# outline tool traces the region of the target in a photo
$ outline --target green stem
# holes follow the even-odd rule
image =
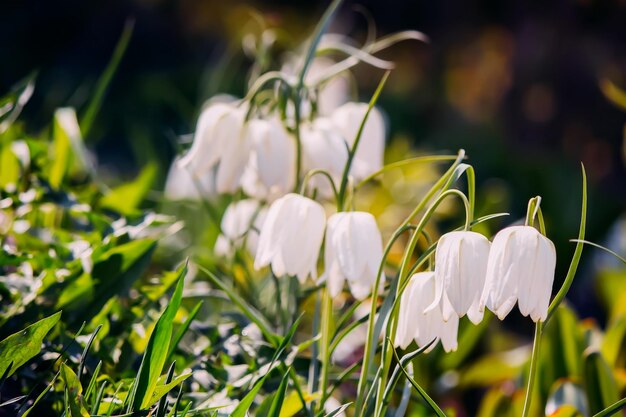
[[[522,417],[528,417],[531,408],[533,391],[537,376],[536,377],[541,344],[541,340],[543,329],[543,323],[539,321],[536,323],[534,339],[529,374],[527,388]]]
[[[461,198],[466,208],[466,215],[465,230],[468,230],[471,220],[469,216],[469,204],[465,195],[460,191],[456,189],[448,189],[441,193],[424,214],[417,226],[405,250],[400,269],[399,276],[399,284],[394,299],[397,300],[401,295],[401,289],[404,288],[404,284],[409,278],[407,271],[410,271],[409,263],[422,231],[430,219],[441,202],[449,195],[456,195]],[[393,348],[389,345],[388,340],[395,340],[397,328],[397,316],[399,303],[396,303],[394,307],[391,311],[386,334],[390,336],[383,342],[382,359],[382,367],[381,378],[376,399],[375,415],[379,416],[382,410],[382,401],[384,397],[384,388],[385,388],[393,354]]]
[[[362,120],[353,144],[349,152],[347,161],[344,167],[338,195],[339,203],[339,211],[343,211],[345,200],[345,195],[348,182],[348,178],[352,163],[362,136],[363,130],[371,111],[376,103],[381,92],[391,72],[387,71],[383,76],[369,103],[368,108]]]
[[[328,181],[331,187],[334,196],[338,205],[338,194],[336,186],[332,177],[330,173],[322,169],[313,169],[306,174],[302,182],[300,189],[300,194],[305,196],[307,186],[311,178],[316,175],[321,175],[325,177]]]
[[[550,305],[548,309],[548,315],[545,322],[547,324],[551,317],[565,297],[572,283],[578,267],[579,262],[581,257],[584,244],[582,242],[585,237],[587,206],[587,183],[584,165],[581,164],[583,184],[582,191],[582,195],[581,218],[579,230],[578,241],[566,277],[562,286]]]
[[[322,302],[322,313],[321,332],[322,332],[320,344],[321,348],[320,355],[321,368],[319,385],[321,394],[319,406],[319,411],[322,412],[324,408],[327,397],[328,377],[331,353],[330,347],[332,327],[332,299],[327,288],[323,289]]]
[[[376,305],[378,298],[378,292],[380,284],[380,279],[386,260],[393,245],[400,236],[405,232],[412,229],[414,227],[409,225],[405,225],[398,228],[394,233],[388,242],[384,250],[382,259],[381,259],[375,284],[373,288],[371,306],[368,324],[368,328],[363,358],[364,361],[361,370],[357,391],[355,411],[355,417],[360,417],[364,403],[363,402],[371,364],[374,358],[378,339],[374,334],[375,320],[377,307]]]

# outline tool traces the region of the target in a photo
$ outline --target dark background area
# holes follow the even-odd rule
[[[480,211],[506,210],[518,217],[523,216],[528,198],[538,194],[544,197],[543,207],[552,239],[559,249],[559,275],[563,277],[574,245],[566,241],[576,235],[580,212],[580,160],[586,165],[590,183],[588,239],[601,243],[626,207],[626,180],[623,138],[626,114],[603,97],[599,82],[607,79],[626,89],[626,1],[425,1],[346,1],[330,30],[365,39],[367,19],[353,7],[360,4],[374,19],[379,35],[407,29],[421,30],[431,38],[428,45],[406,42],[380,55],[398,63],[380,103],[390,122],[391,137],[408,137],[417,148],[430,152],[466,150],[478,172]],[[201,103],[217,91],[242,94],[249,63],[239,51],[241,32],[250,18],[249,7],[258,10],[272,26],[282,27],[295,42],[304,39],[323,12],[327,2],[295,1],[190,1],[144,0],[124,1],[0,1],[0,95],[33,70],[38,72],[35,94],[21,116],[34,134],[47,126],[57,106],[73,106],[82,111],[96,81],[106,65],[127,19],[134,19],[134,34],[87,143],[97,153],[104,176],[131,178],[146,161],[160,161],[163,176],[177,148],[177,136],[191,132]],[[367,100],[381,76],[381,71],[361,66],[355,70],[362,100]],[[582,315],[596,310],[588,294],[590,266],[573,296]]]

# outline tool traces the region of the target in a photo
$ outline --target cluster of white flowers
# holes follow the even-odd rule
[[[244,248],[255,256],[255,268],[260,269],[269,265],[276,276],[291,275],[303,282],[309,277],[318,280],[318,257],[325,236],[325,270],[322,277],[334,297],[341,292],[346,281],[355,298],[362,299],[370,295],[382,257],[382,239],[373,215],[363,212],[346,212],[331,214],[327,221],[326,209],[315,200],[293,193],[296,185],[307,173],[321,170],[329,177],[313,176],[307,182],[307,191],[313,193],[319,201],[330,201],[336,197],[334,188],[341,182],[350,154],[366,114],[368,113],[348,175],[352,181],[358,181],[381,169],[383,162],[385,139],[385,126],[382,114],[375,108],[370,109],[368,104],[348,101],[347,79],[341,75],[321,87],[316,87],[316,102],[305,101],[300,103],[307,116],[295,123],[293,108],[288,107],[282,116],[276,111],[264,112],[245,101],[216,99],[203,110],[198,119],[192,145],[187,153],[173,162],[165,193],[172,199],[210,197],[216,194],[232,194],[241,191],[248,197],[232,203],[225,211],[215,249],[217,255],[230,256],[237,248]],[[306,79],[313,79],[331,64],[323,60],[315,60]]]
[[[254,256],[254,267],[258,270],[269,266],[275,276],[296,276],[303,284],[308,278],[325,283],[330,296],[337,297],[347,284],[355,300],[363,300],[369,296],[378,282],[382,290],[385,281],[382,237],[373,215],[366,212],[340,210],[343,206],[341,184],[364,179],[382,168],[385,143],[385,126],[381,112],[365,103],[348,102],[347,95],[336,96],[337,90],[326,90],[322,87],[316,94],[304,94],[304,101],[288,102],[281,112],[275,105],[265,108],[252,101],[214,101],[203,110],[198,120],[192,146],[188,153],[175,161],[171,176],[196,183],[196,192],[170,184],[170,193],[176,196],[244,193],[246,198],[233,202],[225,211],[215,249],[217,255],[228,256],[241,247]],[[439,339],[446,351],[456,350],[459,319],[466,315],[474,325],[482,321],[485,305],[502,320],[518,302],[521,313],[537,321],[546,319],[554,275],[556,257],[553,243],[530,225],[506,228],[497,234],[492,244],[484,235],[467,230],[444,234],[438,241],[433,271],[419,272],[410,277],[401,295],[395,345],[406,348],[414,339],[419,347]],[[328,208],[319,203],[337,199],[339,211],[327,214]],[[318,280],[318,261],[324,246],[324,271]],[[304,178],[305,185],[297,195],[295,190]],[[301,115],[294,111],[294,105],[299,105]],[[312,174],[321,170],[325,176]]]
[[[458,231],[445,234],[439,239],[436,251],[434,272],[418,273],[412,276],[401,299],[398,329],[395,340],[395,345],[406,348],[413,339],[421,348],[435,339],[440,339],[446,351],[456,350],[459,318],[466,315],[473,324],[482,322],[485,306],[495,313],[500,320],[504,319],[517,302],[522,315],[531,317],[534,322],[546,320],[556,265],[556,253],[553,243],[532,226],[513,226],[501,230],[495,237],[492,244],[481,234],[469,231]]]

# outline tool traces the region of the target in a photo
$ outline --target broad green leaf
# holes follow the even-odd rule
[[[599,351],[590,348],[585,353],[584,359],[585,363],[585,372],[584,379],[589,404],[590,413],[597,413],[619,400],[617,385],[611,370]]]
[[[56,324],[60,320],[61,312],[59,311],[53,315],[41,320],[10,336],[0,342],[0,375],[4,374],[7,369],[11,366],[8,376],[12,375],[18,368],[40,352],[43,340],[46,335]]]
[[[88,321],[100,312],[106,303],[115,296],[126,293],[137,279],[143,274],[149,263],[156,246],[156,241],[149,239],[137,240],[112,248],[94,260],[94,265],[91,277],[95,280],[93,291],[94,297],[89,308],[84,311],[80,319]]]
[[[167,357],[173,331],[173,322],[182,300],[182,293],[184,284],[184,280],[187,270],[186,264],[179,272],[178,284],[170,301],[166,308],[159,318],[150,337],[146,351],[143,356],[137,377],[131,391],[128,412],[132,412],[147,408],[153,404],[152,397]]]
[[[125,215],[132,215],[136,213],[139,206],[142,202],[152,186],[157,174],[157,165],[154,163],[150,163],[143,168],[139,176],[131,182],[119,186],[111,190],[108,194],[104,196],[100,202],[101,206],[115,211]]]
[[[72,369],[64,363],[62,363],[60,372],[61,378],[64,382],[65,388],[68,395],[67,396],[71,417],[91,417],[82,403],[82,395],[83,389],[77,376]]]

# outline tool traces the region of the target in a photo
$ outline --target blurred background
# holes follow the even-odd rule
[[[580,216],[581,160],[586,166],[590,182],[588,239],[603,244],[622,254],[626,253],[626,182],[624,141],[626,112],[602,94],[612,84],[626,89],[626,1],[455,1],[346,0],[330,30],[365,42],[373,20],[379,35],[410,29],[425,32],[431,43],[404,42],[379,55],[397,63],[379,104],[387,115],[391,140],[407,142],[421,152],[453,152],[464,147],[477,171],[479,214],[502,210],[512,213],[514,220],[524,215],[529,197],[541,194],[549,233],[560,253],[558,277],[563,277],[574,246],[567,240],[576,236]],[[95,150],[102,173],[112,179],[131,178],[148,162],[158,162],[161,185],[178,147],[178,137],[192,132],[202,103],[214,93],[243,94],[252,61],[241,51],[242,37],[260,15],[269,25],[279,28],[285,47],[297,46],[308,35],[326,7],[326,1],[203,1],[139,0],[81,1],[5,0],[0,3],[0,95],[25,76],[37,71],[36,90],[20,119],[36,133],[48,124],[56,108],[67,105],[82,110],[108,62],[127,21],[135,22],[130,43],[90,134],[85,138],[89,147]],[[614,261],[595,252],[585,263],[570,297],[582,317],[593,315],[602,322],[603,314],[589,295],[591,281],[604,266]],[[353,71],[361,100],[368,100],[383,72],[361,65]]]

